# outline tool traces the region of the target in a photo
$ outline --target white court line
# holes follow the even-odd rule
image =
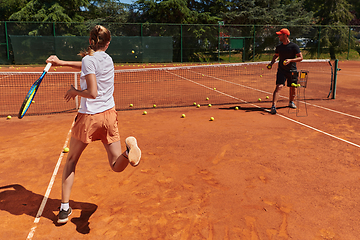
[[[275,114],[278,116],[308,128],[316,131],[320,133],[324,134],[328,136],[344,142],[354,146],[360,148],[360,145],[354,143],[341,138],[321,130],[295,120],[280,114]],[[254,106],[260,109],[262,109],[268,112],[271,110],[265,109],[257,105],[252,103],[248,103],[247,101],[240,99],[236,97],[219,91],[214,89],[207,86],[194,81],[181,76],[174,73],[168,72],[178,77],[201,86],[212,90],[217,92],[221,94],[249,104]]]
[[[229,81],[223,79],[208,75],[205,74],[203,75],[220,81],[221,81],[235,85],[250,89],[256,91],[269,94],[273,94],[270,92],[269,92],[251,87],[237,83]],[[309,105],[326,110],[334,112],[340,114],[350,117],[358,119],[360,119],[360,117],[352,115],[342,112],[324,107],[306,102],[307,105]],[[287,99],[289,98],[281,95],[278,96]],[[192,72],[198,74],[202,74],[197,72],[191,71]],[[305,103],[304,101],[300,101],[301,103]],[[240,100],[244,102],[246,101]],[[175,73],[174,75],[176,75]]]
[[[31,229],[27,237],[27,240],[31,240],[33,238],[35,231],[37,227],[37,223],[39,223],[40,219],[46,204],[49,196],[57,174],[64,155],[64,152],[62,151],[58,159],[57,163],[53,172],[52,176],[45,194],[41,204],[39,208],[34,221],[34,225]],[[68,144],[69,139],[71,135],[71,131],[74,124],[74,120],[69,131],[65,142],[63,148],[64,149]]]

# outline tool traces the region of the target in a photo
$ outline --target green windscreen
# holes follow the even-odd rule
[[[60,59],[67,60],[81,60],[80,56],[76,55],[82,50],[85,50],[88,45],[88,37],[62,36],[35,36],[11,35],[10,37],[14,55],[14,59],[17,64],[32,64],[36,63],[43,64],[49,55],[57,55]],[[114,62],[172,62],[173,56],[173,42],[172,37],[142,37],[136,36],[132,37],[122,36],[118,37],[112,37],[110,45],[107,52],[113,58]]]

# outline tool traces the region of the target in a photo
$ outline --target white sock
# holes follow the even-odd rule
[[[69,203],[61,203],[60,212],[61,210],[68,211],[69,207]]]

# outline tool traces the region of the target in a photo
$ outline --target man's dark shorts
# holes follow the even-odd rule
[[[297,77],[298,73],[296,72],[293,74],[292,72],[288,72],[281,69],[278,69],[277,74],[276,85],[280,85],[280,84],[285,86],[285,82],[287,82],[287,87],[291,87],[292,82],[293,83],[297,83]]]

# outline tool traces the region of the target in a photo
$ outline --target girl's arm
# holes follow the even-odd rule
[[[67,66],[75,68],[81,70],[82,62],[80,61],[68,61],[60,60],[57,56],[53,55],[46,60],[47,63],[52,63],[53,66]]]
[[[96,98],[98,94],[97,89],[97,83],[95,74],[89,74],[85,76],[85,77],[87,85],[87,89],[81,90],[75,89],[73,85],[71,87],[67,92],[64,98],[65,98],[66,101],[70,101],[68,100],[73,99],[77,96],[81,96],[81,97],[94,99]]]

